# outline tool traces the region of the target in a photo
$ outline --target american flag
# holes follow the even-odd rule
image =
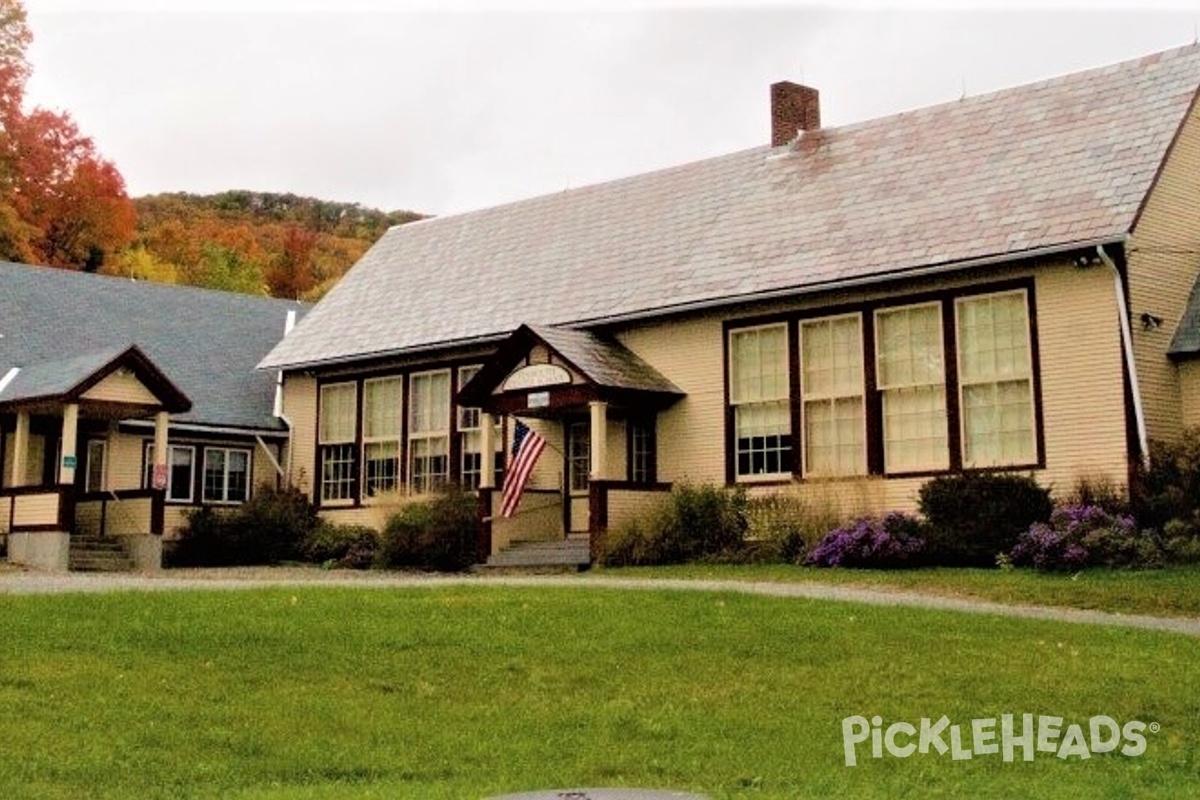
[[[506,518],[512,517],[516,510],[527,482],[538,459],[546,445],[546,440],[518,419],[515,426],[512,448],[503,483],[501,515]]]

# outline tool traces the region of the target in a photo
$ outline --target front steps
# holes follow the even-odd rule
[[[75,535],[70,538],[69,559],[69,567],[70,571],[93,572],[130,572],[135,570],[135,564],[120,542],[115,538],[84,535]]]
[[[543,569],[570,569],[579,570],[586,569],[591,563],[589,538],[586,534],[570,536],[566,539],[527,541],[516,541],[488,559],[484,567],[490,569],[534,570]]]

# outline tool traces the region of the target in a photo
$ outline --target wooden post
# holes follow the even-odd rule
[[[16,424],[13,439],[13,455],[9,485],[13,487],[20,487],[28,485],[27,474],[27,464],[29,444],[30,417],[27,411],[18,411],[16,417]]]
[[[78,451],[77,441],[79,405],[74,403],[64,405],[62,417],[62,443],[61,460],[58,466],[57,475],[59,484],[73,485],[75,481]]]
[[[607,459],[607,403],[600,401],[593,401],[589,403],[590,419],[590,453],[589,480],[601,480],[605,478],[605,474]]]

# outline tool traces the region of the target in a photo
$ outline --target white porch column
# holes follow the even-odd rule
[[[480,437],[481,467],[479,489],[495,489],[495,458],[494,454],[495,446],[495,429],[496,421],[493,415],[480,412]]]
[[[155,432],[153,454],[152,485],[156,488],[165,488],[167,466],[169,413],[165,411],[161,411],[156,414],[155,421]],[[162,485],[158,485],[161,480]]]
[[[62,417],[62,445],[61,460],[58,466],[58,483],[63,484],[74,484],[77,466],[77,438],[79,406],[73,402],[64,406]]]
[[[604,480],[607,461],[607,403],[600,401],[593,401],[589,403],[590,419],[590,461],[589,480]]]
[[[16,424],[12,443],[13,449],[12,470],[9,485],[13,487],[27,486],[27,465],[29,441],[30,418],[28,412],[19,412],[16,417]]]

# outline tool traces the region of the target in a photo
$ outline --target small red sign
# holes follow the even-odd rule
[[[152,488],[160,490],[167,488],[168,478],[167,466],[165,464],[159,465],[153,465],[152,480]]]

